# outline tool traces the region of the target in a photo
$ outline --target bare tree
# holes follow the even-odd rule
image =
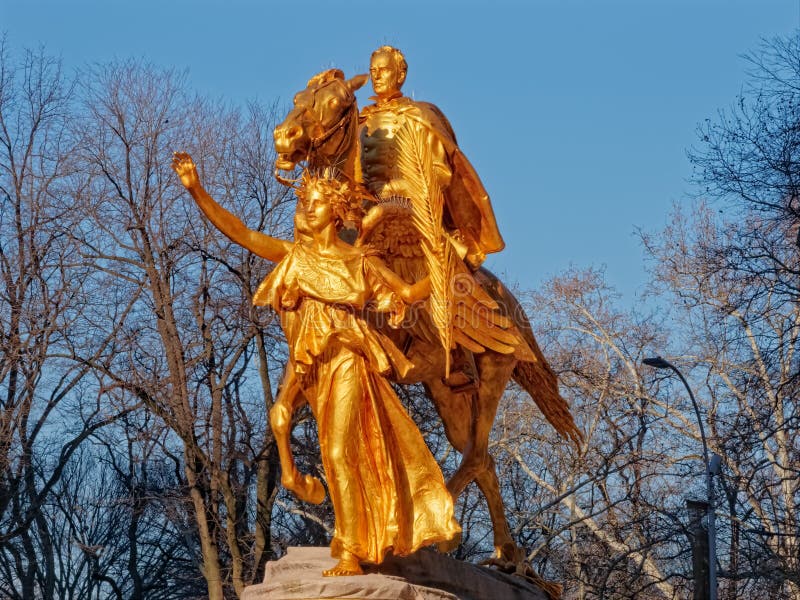
[[[188,96],[180,75],[129,61],[98,67],[85,75],[85,117],[80,120],[79,156],[88,170],[76,191],[86,207],[86,226],[78,233],[85,259],[102,278],[105,300],[97,309],[97,322],[120,321],[121,333],[102,358],[88,361],[102,376],[106,390],[120,390],[144,403],[171,431],[161,450],[178,455],[186,492],[185,506],[199,542],[199,564],[212,599],[240,593],[245,585],[258,579],[271,552],[270,517],[276,491],[277,459],[265,417],[272,400],[271,352],[278,342],[268,316],[251,310],[250,299],[267,266],[212,232],[185,197],[169,166],[172,150],[188,147],[195,153],[215,194],[256,227],[267,229],[286,228],[289,196],[271,181],[270,112],[251,106],[247,116]],[[135,299],[130,311],[120,316],[118,308],[127,299]]]
[[[731,300],[738,305],[765,295],[770,296],[770,302],[794,302],[798,294],[797,278],[800,273],[796,256],[800,241],[800,97],[800,36],[795,36],[763,41],[758,49],[745,57],[751,67],[742,92],[730,109],[721,111],[715,119],[708,119],[699,129],[699,143],[690,151],[690,159],[695,167],[695,180],[701,195],[721,200],[720,208],[726,214],[726,228],[733,234],[715,239],[719,246],[703,248],[708,270],[712,267],[717,274],[748,281],[744,297],[731,296]]]
[[[723,565],[723,573],[732,580],[728,587],[732,598],[744,593],[754,597],[795,597],[798,593],[798,535],[797,506],[800,499],[797,408],[795,401],[800,307],[785,300],[782,274],[773,269],[760,271],[758,280],[737,277],[732,269],[719,269],[715,250],[729,245],[746,243],[741,239],[732,239],[749,222],[754,229],[760,226],[760,219],[747,220],[733,229],[728,221],[701,204],[688,218],[679,212],[662,238],[647,238],[648,247],[659,265],[656,272],[663,286],[677,299],[675,317],[684,333],[681,344],[685,354],[676,358],[700,374],[695,377],[703,382],[713,449],[724,457],[726,517],[721,523],[727,527],[728,565]],[[773,255],[796,261],[785,253],[796,253],[788,245],[772,248]],[[765,580],[778,584],[772,590],[761,593]]]
[[[562,394],[567,398],[586,438],[579,456],[550,434],[540,416],[517,394],[509,394],[502,405],[494,440],[505,483],[505,495],[516,537],[522,540],[537,571],[551,579],[564,581],[568,598],[684,598],[691,574],[688,520],[684,506],[687,495],[702,494],[702,462],[698,456],[700,440],[690,404],[663,398],[660,385],[641,365],[641,359],[667,342],[664,326],[653,314],[641,315],[621,308],[599,271],[572,271],[552,280],[541,292],[530,296],[532,319],[549,360],[559,376]]]
[[[74,87],[62,74],[60,64],[40,51],[28,51],[18,60],[11,56],[4,40],[0,40],[0,281],[0,499],[0,593],[11,598],[54,597],[60,565],[54,549],[53,531],[43,508],[56,490],[73,455],[86,439],[118,416],[107,412],[89,381],[90,368],[68,359],[72,347],[85,341],[80,331],[73,330],[72,324],[86,301],[86,270],[76,267],[77,250],[68,233],[78,220],[64,192],[77,169],[69,123]],[[102,351],[113,328],[95,340],[93,353]]]
[[[675,210],[671,224],[660,236],[644,236],[645,246],[653,261],[655,281],[673,303],[683,363],[697,372],[695,380],[703,383],[714,449],[725,457],[724,500],[719,508],[727,510],[723,534],[727,560],[722,573],[729,579],[724,588],[730,597],[796,597],[800,592],[798,555],[800,530],[796,515],[800,492],[798,485],[798,416],[795,399],[798,389],[798,278],[800,151],[800,36],[768,40],[746,58],[751,66],[749,78],[734,105],[700,127],[700,141],[690,154],[701,194],[711,197],[715,204],[699,202],[689,210]]]

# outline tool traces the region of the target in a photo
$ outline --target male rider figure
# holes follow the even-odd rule
[[[375,103],[364,107],[361,112],[360,152],[361,172],[363,183],[379,198],[408,197],[403,173],[397,163],[397,152],[393,142],[395,132],[410,122],[421,125],[427,134],[427,146],[432,154],[437,181],[445,196],[444,226],[466,246],[466,262],[475,270],[482,264],[486,254],[503,250],[504,243],[498,229],[488,196],[474,169],[459,149],[451,126],[441,111],[433,104],[415,101],[402,95],[401,88],[407,75],[407,64],[401,51],[390,46],[383,46],[372,54],[370,68]]]
[[[403,95],[401,89],[407,75],[407,64],[401,51],[391,46],[382,46],[371,55],[370,72],[374,93],[374,103],[363,108],[360,115],[360,173],[360,180],[379,199],[411,198],[409,179],[420,174],[404,172],[405,167],[398,159],[400,152],[394,136],[404,127],[415,127],[424,137],[423,147],[430,153],[433,175],[444,196],[443,226],[468,266],[473,270],[479,269],[487,253],[501,251],[504,246],[487,193],[474,169],[458,147],[452,127],[441,111],[433,104],[415,101]],[[453,354],[453,369],[447,383],[456,390],[477,386],[477,374],[472,353],[460,347]],[[419,270],[422,262],[399,255],[386,257],[394,270],[412,281],[424,276]]]

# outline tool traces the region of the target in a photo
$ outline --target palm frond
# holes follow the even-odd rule
[[[446,375],[449,375],[450,352],[453,342],[453,328],[454,306],[451,285],[454,273],[456,256],[452,246],[447,240],[443,226],[444,196],[438,183],[434,167],[433,156],[427,145],[428,132],[421,125],[409,120],[395,135],[395,144],[398,154],[398,166],[403,175],[411,201],[413,223],[420,235],[422,248],[431,282],[431,295],[429,301],[431,317],[436,328],[445,353]]]

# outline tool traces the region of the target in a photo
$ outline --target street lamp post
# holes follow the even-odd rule
[[[700,410],[693,393],[683,374],[672,364],[658,355],[658,357],[644,359],[643,363],[648,366],[660,369],[668,369],[674,372],[680,378],[688,393],[692,403],[698,423],[703,449],[703,456],[706,475],[708,542],[709,579],[709,600],[717,600],[716,538],[715,517],[715,507],[713,493],[713,475],[719,472],[721,458],[715,454],[709,460],[708,446]]]

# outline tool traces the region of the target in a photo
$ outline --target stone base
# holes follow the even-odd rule
[[[533,584],[521,578],[508,575],[486,568],[462,562],[429,550],[423,550],[411,556],[401,558],[389,557],[382,565],[364,566],[366,575],[341,577],[322,577],[322,570],[332,568],[337,561],[330,557],[330,548],[290,547],[285,557],[267,564],[264,583],[246,588],[241,600],[322,600],[345,599],[394,600],[548,600],[547,595]]]

